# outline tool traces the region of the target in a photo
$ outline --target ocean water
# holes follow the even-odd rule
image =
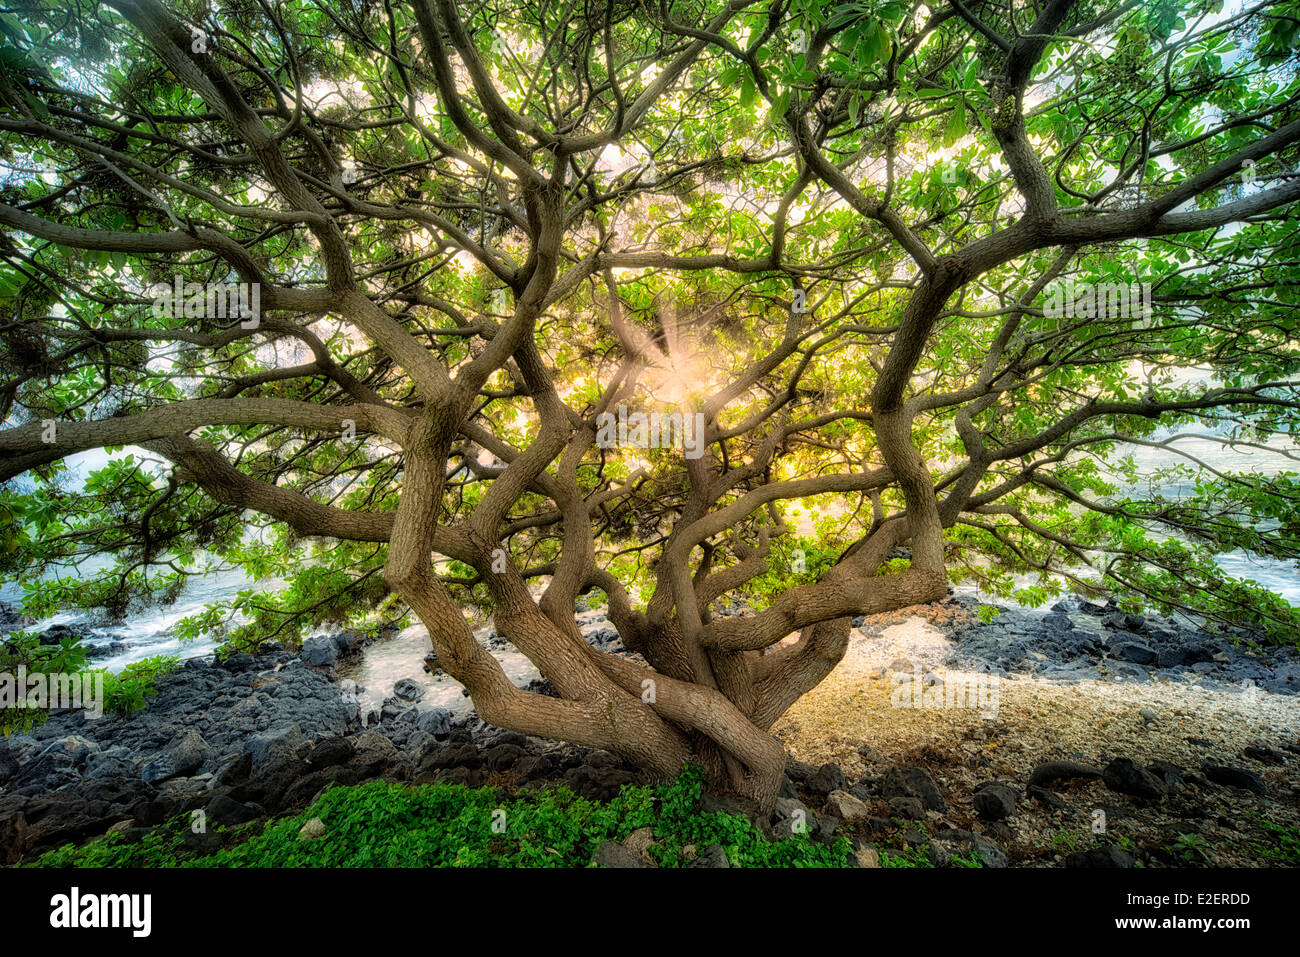
[[[154,605],[129,614],[120,622],[105,622],[102,618],[79,611],[66,611],[40,620],[30,628],[43,629],[57,624],[78,625],[89,628],[88,642],[93,645],[116,641],[122,642],[124,647],[118,654],[93,660],[92,665],[116,672],[133,662],[156,655],[175,655],[183,658],[198,657],[210,654],[219,643],[211,636],[183,642],[175,636],[173,628],[183,618],[201,612],[207,605],[229,601],[238,591],[252,587],[252,582],[239,570],[223,570],[191,578],[183,592],[173,604]],[[0,600],[21,609],[25,590],[19,581],[0,582]],[[83,563],[79,570],[92,574],[109,563],[101,560]]]

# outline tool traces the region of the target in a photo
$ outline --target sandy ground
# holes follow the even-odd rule
[[[1300,700],[1255,689],[1210,690],[1179,682],[1088,681],[1056,682],[1025,675],[1006,678],[947,669],[938,664],[951,650],[951,642],[925,618],[913,614],[870,638],[855,632],[844,660],[828,678],[787,712],[774,729],[797,758],[811,763],[838,762],[847,774],[867,773],[873,763],[858,752],[864,748],[897,761],[909,755],[916,761],[928,751],[945,751],[967,756],[990,775],[1023,778],[1041,761],[1071,757],[1100,765],[1118,755],[1145,761],[1161,759],[1195,768],[1208,757],[1235,764],[1244,746],[1262,744],[1275,748],[1300,739]],[[1297,787],[1293,772],[1274,781],[1281,795]]]

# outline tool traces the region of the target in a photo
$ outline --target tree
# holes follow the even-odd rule
[[[607,749],[665,776],[700,761],[714,784],[771,804],[785,760],[770,725],[843,658],[853,617],[935,600],[963,577],[1038,600],[1067,584],[1284,636],[1297,624],[1291,605],[1218,569],[1213,556],[1238,547],[1289,560],[1300,554],[1294,475],[1213,469],[1179,448],[1180,437],[1208,425],[1216,442],[1277,446],[1296,425],[1297,142],[1296,3],[1139,2],[777,2],[593,3],[176,3],[72,0],[3,15],[0,220],[5,227],[2,470],[10,573],[68,567],[95,553],[115,558],[104,574],[32,586],[32,608],[80,603],[124,613],[134,600],[166,599],[214,560],[283,582],[186,622],[188,632],[223,629],[233,644],[295,636],[318,621],[385,611],[426,624],[441,667],[467,687],[482,718],[501,727]],[[472,635],[463,607],[479,602],[554,687],[557,697],[520,690]],[[1147,444],[1185,455],[1199,480],[1179,499],[1124,490],[1132,450]],[[598,591],[634,660],[591,648],[575,622],[575,599]],[[112,453],[79,490],[68,486],[63,459],[96,448]],[[717,615],[726,596],[747,600],[752,615]]]

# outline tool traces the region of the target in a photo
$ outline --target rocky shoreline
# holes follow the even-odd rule
[[[313,637],[299,650],[271,649],[260,655],[237,654],[220,663],[194,658],[160,681],[146,709],[122,718],[88,719],[83,712],[57,712],[30,733],[0,740],[0,863],[14,864],[56,847],[119,831],[131,840],[180,813],[202,811],[206,822],[231,826],[282,815],[305,808],[326,786],[378,779],[419,784],[440,781],[510,789],[566,785],[584,797],[605,801],[642,775],[611,755],[487,727],[472,713],[420,706],[425,691],[415,679],[400,679],[378,709],[362,713],[357,683],[338,677],[339,664],[360,653],[367,638],[354,630]],[[780,800],[770,816],[735,800],[706,798],[704,809],[728,809],[747,815],[774,840],[805,826],[817,841],[850,836],[863,866],[924,846],[930,864],[1117,866],[1207,863],[1178,856],[1176,836],[1240,823],[1252,814],[1293,827],[1298,818],[1295,770],[1300,740],[1279,739],[1227,756],[1206,740],[1203,760],[1194,767],[1121,755],[1091,766],[1076,755],[1053,755],[1019,780],[993,773],[985,753],[880,755],[864,745],[858,752],[867,771],[851,778],[834,762],[815,766],[791,759]],[[1207,636],[1193,628],[1081,602],[1061,602],[1044,614],[1009,609],[988,625],[975,619],[969,599],[951,597],[928,608],[948,622],[953,664],[1007,676],[1031,674],[1056,680],[1184,681],[1229,687],[1248,680],[1275,694],[1297,693],[1295,649],[1260,649]],[[1150,840],[1127,847],[1108,844],[1037,855],[1021,839],[1028,823],[1084,834],[1099,809],[1111,820],[1139,821]],[[644,856],[618,846],[599,849],[599,863],[634,867]],[[617,635],[589,613],[586,628],[603,647],[618,650]],[[215,850],[224,838],[212,827],[186,837],[196,850]],[[860,635],[879,635],[892,618],[856,621]],[[501,647],[505,639],[490,634],[488,647]]]
[[[420,783],[445,781],[473,786],[566,784],[584,796],[605,800],[639,775],[612,756],[487,727],[472,713],[455,715],[443,709],[421,709],[397,696],[366,728],[354,695],[329,666],[313,665],[299,652],[279,650],[256,656],[239,653],[218,664],[195,658],[158,682],[158,690],[144,710],[122,718],[88,719],[83,712],[58,712],[30,732],[0,740],[0,863],[12,864],[68,842],[76,843],[117,830],[134,837],[180,813],[203,810],[207,821],[229,826],[305,808],[329,783],[352,784],[374,779]],[[218,839],[215,829],[192,837],[200,846]]]
[[[955,623],[949,634],[957,647],[947,664],[982,669],[1004,677],[1018,671],[1056,680],[1163,680],[1196,683],[1205,687],[1252,686],[1276,694],[1300,694],[1300,651],[1294,646],[1257,645],[1245,637],[1237,639],[1215,635],[1175,619],[1127,613],[1110,603],[1100,604],[1080,599],[1063,599],[1044,611],[1000,608],[997,617],[987,624],[974,617]],[[951,598],[945,603],[972,611],[979,603],[967,598]]]

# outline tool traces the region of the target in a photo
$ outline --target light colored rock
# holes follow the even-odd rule
[[[841,819],[846,821],[860,819],[869,816],[870,812],[866,804],[854,795],[839,789],[829,792],[826,807],[828,811]]]
[[[856,859],[859,867],[866,868],[880,868],[879,852],[873,847],[864,844],[858,846],[855,852]]]
[[[300,830],[299,835],[299,840],[313,840],[324,836],[327,832],[327,828],[322,819],[318,817],[311,819],[304,824]]]
[[[654,860],[649,853],[649,849],[655,842],[652,829],[647,826],[634,831],[622,842],[624,846],[640,856],[642,860],[649,864],[653,864]]]

